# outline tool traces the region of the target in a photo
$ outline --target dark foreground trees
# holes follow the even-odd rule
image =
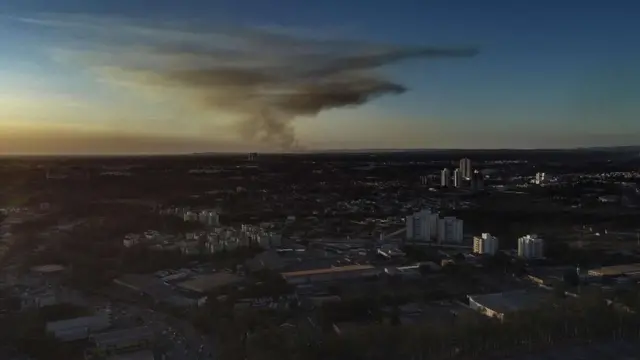
[[[570,344],[609,340],[640,341],[640,318],[637,314],[616,310],[601,301],[568,300],[554,303],[537,310],[516,314],[502,322],[490,319],[461,323],[444,328],[435,328],[427,323],[422,325],[397,327],[386,325],[378,325],[340,336],[329,333],[311,336],[302,332],[293,333],[277,328],[262,331],[251,336],[245,346],[248,359],[350,359],[427,359],[431,360],[458,359],[489,359],[494,356],[527,353]]]

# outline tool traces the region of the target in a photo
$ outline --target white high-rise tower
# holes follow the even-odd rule
[[[463,178],[468,180],[471,179],[472,173],[472,171],[471,160],[467,158],[464,158],[460,160],[459,167],[461,174]]]
[[[447,168],[446,168],[441,171],[441,186],[444,187],[450,187],[451,185],[451,174],[449,169]]]

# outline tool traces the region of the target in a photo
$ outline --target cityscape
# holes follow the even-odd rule
[[[547,151],[388,152],[365,154],[298,154],[198,155],[169,157],[51,158],[6,158],[2,160],[2,295],[3,339],[12,339],[3,356],[10,359],[126,359],[357,358],[370,350],[348,345],[363,341],[384,358],[421,353],[431,359],[482,359],[629,358],[637,353],[640,257],[638,148],[605,150]],[[463,333],[483,332],[482,339],[466,338]]]
[[[349,0],[302,1],[234,0],[12,0],[0,2],[0,360],[640,360],[640,46],[640,2],[458,1]]]

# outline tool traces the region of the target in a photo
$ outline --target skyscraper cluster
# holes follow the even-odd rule
[[[460,160],[459,165],[460,166],[453,171],[453,174],[449,168],[444,168],[441,172],[441,186],[447,188],[452,186],[458,188],[464,187],[467,185],[474,190],[481,190],[484,186],[482,173],[477,170],[472,170],[471,159],[465,158]]]

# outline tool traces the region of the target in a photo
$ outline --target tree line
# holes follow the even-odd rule
[[[441,360],[454,358],[459,359],[481,359],[541,351],[563,345],[612,340],[636,342],[640,340],[640,317],[635,313],[617,310],[610,306],[601,298],[588,297],[583,299],[556,301],[534,310],[517,313],[501,321],[486,318],[476,321],[459,321],[451,325],[437,328],[427,323],[418,325],[403,325],[383,324],[375,325],[341,335],[328,332],[318,333],[298,330],[292,333],[288,328],[276,327],[264,330],[249,337],[244,346],[234,345],[244,350],[240,353],[244,358],[264,360],[277,359],[360,359],[364,360],[391,359],[418,359]]]

